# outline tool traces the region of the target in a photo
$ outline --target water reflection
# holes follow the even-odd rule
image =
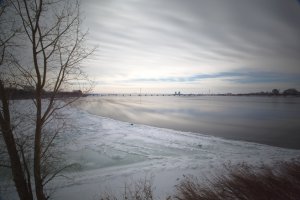
[[[91,113],[127,122],[144,124],[153,126],[206,134],[232,139],[250,141],[277,146],[292,148],[300,148],[300,98],[266,97],[211,97],[213,96],[199,97],[168,96],[160,97],[154,96],[138,97],[134,96],[126,97],[86,97],[76,104]]]

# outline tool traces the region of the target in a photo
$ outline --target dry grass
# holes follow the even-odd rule
[[[204,183],[194,176],[186,176],[176,187],[176,194],[172,197],[167,197],[166,200],[174,199],[175,200],[300,200],[300,161],[293,161],[291,162],[285,162],[277,163],[273,167],[269,166],[263,165],[258,168],[243,163],[237,165],[225,164],[225,173],[218,175]],[[125,184],[123,194],[118,197],[112,194],[105,194],[101,196],[100,200],[154,200],[152,179],[145,179],[129,184]]]
[[[141,179],[135,182],[128,184],[130,183],[126,183],[125,185],[123,194],[118,198],[115,194],[111,194],[107,193],[105,194],[100,197],[100,200],[153,200],[153,190],[152,177],[151,179],[145,178],[146,179]]]
[[[300,200],[300,162],[296,161],[291,162],[281,162],[273,168],[267,166],[263,166],[259,169],[255,169],[255,168],[245,164],[240,164],[235,166],[229,165],[225,166],[228,172],[226,175],[219,175],[212,179],[214,180],[209,180],[207,184],[200,182],[196,177],[188,176],[178,185],[176,186],[177,192],[174,198],[178,200],[230,200],[234,199],[241,200]]]

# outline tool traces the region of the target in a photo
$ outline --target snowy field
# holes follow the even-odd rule
[[[88,199],[95,200],[103,191],[109,191],[115,193],[121,193],[124,189],[124,184],[144,177],[153,178],[154,190],[155,196],[162,198],[172,194],[174,189],[174,185],[179,182],[183,175],[191,174],[205,178],[217,173],[222,172],[222,164],[230,162],[232,163],[245,162],[256,165],[263,163],[269,164],[281,160],[288,160],[292,158],[299,158],[300,150],[292,150],[247,142],[227,140],[215,137],[192,133],[178,131],[122,122],[90,114],[85,111],[72,107],[63,112],[69,118],[68,122],[72,124],[72,128],[65,132],[63,136],[64,144],[64,153],[66,163],[78,165],[77,170],[64,173],[69,178],[61,177],[57,178],[51,185],[56,190],[53,194],[53,199],[58,200],[63,200],[70,199],[77,200]],[[11,193],[8,198],[14,199]]]

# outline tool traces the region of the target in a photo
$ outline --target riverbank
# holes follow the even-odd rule
[[[62,134],[59,138],[64,145],[62,151],[66,164],[71,164],[77,168],[65,172],[63,177],[59,177],[54,180],[49,187],[49,191],[55,191],[52,196],[56,200],[72,199],[77,200],[85,199],[92,200],[109,190],[116,193],[123,191],[125,182],[132,182],[141,178],[149,177],[153,177],[154,193],[156,197],[165,197],[174,193],[174,184],[179,183],[183,176],[189,174],[197,176],[208,177],[212,176],[217,172],[221,172],[223,168],[223,164],[229,162],[233,164],[243,162],[258,166],[263,163],[271,165],[277,161],[287,161],[300,155],[300,151],[241,141],[228,140],[216,137],[189,132],[182,132],[173,130],[123,122],[90,114],[84,110],[68,107],[62,113],[70,126]],[[5,194],[0,194],[7,199],[16,199],[13,190],[9,191]]]

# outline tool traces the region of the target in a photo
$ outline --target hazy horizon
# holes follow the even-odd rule
[[[135,88],[193,88],[200,90],[212,90],[218,93],[230,92],[234,93],[260,91],[269,91],[275,88],[282,90],[289,88],[300,89],[300,72],[299,68],[300,58],[300,5],[298,0],[255,0],[251,1],[241,0],[213,0],[209,1],[199,0],[189,0],[185,1],[175,0],[139,0],[87,0],[82,2],[83,28],[89,29],[89,37],[88,46],[98,46],[93,56],[83,63],[84,69],[95,84],[94,92],[107,91],[116,88],[130,89]]]
[[[226,94],[230,94],[234,95],[239,94],[257,94],[262,92],[265,93],[271,94],[273,89],[277,89],[279,90],[279,94],[282,94],[285,90],[292,89],[296,89],[294,88],[286,88],[282,90],[281,90],[277,88],[273,88],[269,90],[260,90],[259,88],[256,90],[248,90],[246,91],[238,90],[234,92],[230,91],[220,91],[207,88],[180,88],[182,87],[176,88],[137,88],[139,87],[133,88],[125,88],[127,87],[119,88],[112,88],[114,87],[106,88],[104,87],[97,91],[88,92],[87,94],[108,94],[121,95],[119,96],[126,95],[154,95],[158,94],[160,95],[164,94],[169,95],[178,95],[178,92],[183,95],[193,94],[194,95],[211,95]]]

